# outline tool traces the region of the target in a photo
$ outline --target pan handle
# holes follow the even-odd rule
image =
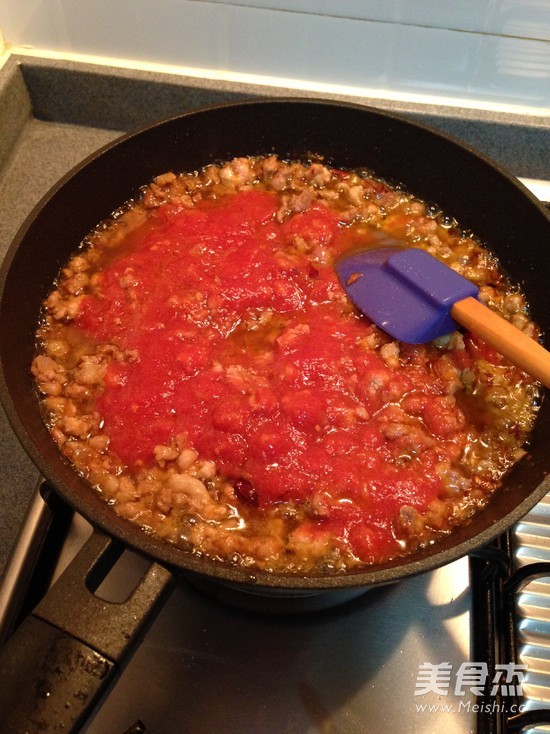
[[[124,664],[161,607],[176,581],[171,571],[156,563],[152,564],[128,599],[122,603],[107,602],[93,594],[125,548],[120,543],[95,530],[83,547],[31,614],[25,619],[0,652],[0,731],[4,734],[32,734],[77,732],[121,671]]]

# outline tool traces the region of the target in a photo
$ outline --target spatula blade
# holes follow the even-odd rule
[[[391,247],[385,247],[356,252],[341,258],[335,263],[335,269],[344,288],[355,305],[379,327],[400,341],[414,344],[427,342],[451,332],[459,327],[449,314],[454,303],[470,296],[477,297],[478,287],[420,248],[399,249]]]

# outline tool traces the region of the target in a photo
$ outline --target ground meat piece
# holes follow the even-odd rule
[[[63,386],[66,381],[66,373],[62,366],[56,362],[53,358],[43,355],[39,355],[34,358],[32,366],[32,372],[36,380],[41,391],[46,395],[54,396],[61,395],[63,390]]]
[[[240,186],[246,183],[250,183],[254,181],[256,177],[256,173],[251,159],[247,158],[235,158],[228,164],[222,167],[219,172],[220,179],[226,184],[230,184],[233,186]]]
[[[83,356],[77,368],[73,371],[72,376],[80,385],[89,386],[97,385],[101,383],[105,369],[105,366],[98,357],[90,356]]]
[[[393,341],[388,343],[381,346],[380,351],[381,356],[387,366],[392,367],[397,367],[399,364],[399,355],[400,351],[398,342]]]

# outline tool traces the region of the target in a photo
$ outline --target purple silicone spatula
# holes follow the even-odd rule
[[[381,247],[351,253],[340,258],[335,264],[335,269],[342,284],[353,303],[378,326],[396,339],[408,343],[425,343],[451,332],[462,326],[480,337],[513,363],[550,388],[550,352],[479,301],[477,287],[445,264],[423,250],[416,248]]]

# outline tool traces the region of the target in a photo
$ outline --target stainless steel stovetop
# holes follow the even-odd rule
[[[203,591],[185,579],[177,585],[112,690],[82,731],[89,734],[366,734],[399,731],[429,733],[445,729],[451,733],[513,731],[505,726],[510,714],[525,720],[550,704],[550,566],[543,565],[550,557],[550,500],[546,498],[515,528],[508,538],[471,559],[464,558],[435,571],[388,586],[372,589],[337,607],[308,611],[279,600],[228,595],[222,586]],[[0,593],[0,633],[7,634],[19,610],[37,602],[37,589],[46,578],[53,584],[91,534],[93,528],[79,515],[71,515],[58,502],[57,521],[37,488]],[[126,550],[95,593],[109,603],[123,603],[149,566],[147,560]],[[506,637],[508,615],[512,619],[517,657]],[[511,669],[513,686],[523,690],[502,689],[506,671]],[[550,728],[532,725],[520,730],[534,734]],[[526,568],[536,569],[534,581],[522,576]],[[510,550],[512,576],[506,569],[505,552]],[[487,684],[484,697],[476,696],[483,681]],[[499,691],[491,691],[493,681],[499,682]]]
[[[380,734],[390,732],[476,732],[486,734],[509,731],[550,732],[550,652],[550,502],[547,497],[506,537],[474,559],[464,558],[438,570],[393,585],[373,589],[339,606],[300,612],[276,601],[227,595],[222,587],[204,590],[185,580],[177,585],[112,690],[84,728],[83,734],[352,734]],[[66,510],[57,508],[53,522],[48,507],[37,489],[0,587],[0,642],[69,563],[92,530],[80,516],[66,517]],[[66,168],[72,164],[70,144],[74,139],[79,158],[99,144],[117,135],[86,118],[86,129],[32,121],[25,145],[19,149],[18,168],[9,168],[3,179],[13,192],[28,174],[45,174],[35,160],[35,152],[57,150],[53,160],[67,156]],[[108,601],[122,602],[148,566],[142,558],[126,550],[96,593]],[[527,181],[532,190],[548,201],[550,184]],[[41,78],[50,80],[56,91],[59,79],[46,68]],[[0,235],[12,236],[5,221],[0,223]],[[52,183],[61,173],[51,170]],[[42,104],[48,89],[36,98]],[[18,471],[9,465],[9,477]],[[36,70],[28,69],[29,80]]]
[[[400,583],[369,591],[341,606],[320,611],[289,613],[286,603],[280,615],[277,600],[268,600],[269,611],[240,609],[239,598],[229,603],[206,594],[184,581],[177,586],[102,707],[84,730],[88,734],[121,734],[139,720],[148,734],[349,734],[396,731],[432,732],[443,722],[457,732],[475,731],[476,714],[464,702],[474,703],[475,697],[431,694],[414,696],[420,664],[451,662],[455,672],[470,656],[471,599],[469,593],[468,559],[462,559],[440,570]],[[96,593],[108,602],[126,595],[129,577],[135,581],[145,569],[143,559],[127,550]],[[89,524],[75,515],[62,544],[52,574],[54,581],[92,531]],[[13,568],[11,597],[23,572],[22,568],[48,512],[38,492],[27,519],[27,549],[20,543],[19,569]],[[420,709],[442,703],[457,710],[444,713]]]

